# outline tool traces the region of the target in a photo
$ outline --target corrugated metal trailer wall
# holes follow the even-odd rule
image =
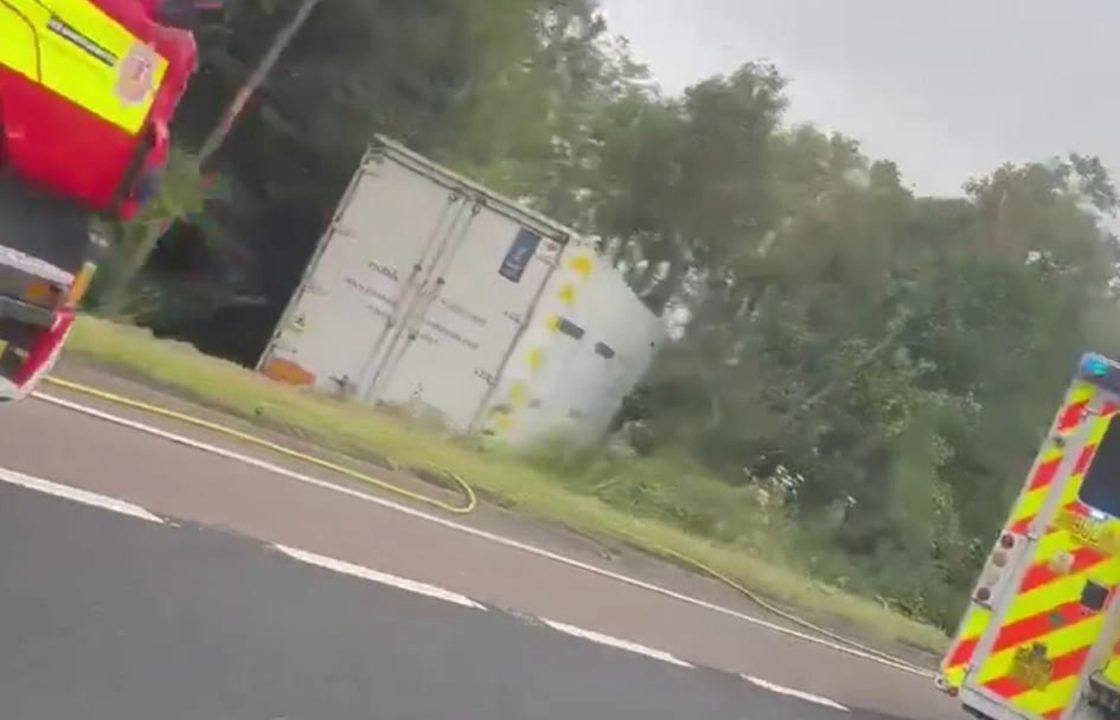
[[[582,437],[600,434],[625,393],[647,367],[660,323],[645,310],[611,269],[598,266],[594,251],[566,228],[453,173],[382,137],[368,151],[257,367],[272,378],[372,402],[401,406],[432,417],[459,432],[491,431],[516,443],[543,435],[550,426],[582,424]],[[582,342],[569,343],[562,319],[582,327],[587,338],[612,335],[621,350],[636,327],[643,328],[644,353],[612,351],[615,364],[593,359]],[[587,394],[586,406],[559,407],[557,400],[572,401]],[[557,359],[565,352],[572,353],[570,363]]]

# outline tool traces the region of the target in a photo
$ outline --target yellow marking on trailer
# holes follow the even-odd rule
[[[587,279],[593,271],[594,265],[593,260],[587,256],[580,256],[572,259],[569,263],[569,268],[584,279]]]
[[[518,407],[525,405],[528,400],[528,391],[524,382],[519,381],[512,384],[509,393],[509,399],[511,406]]]
[[[540,370],[543,366],[545,361],[545,351],[541,348],[535,348],[529,353],[528,360],[528,365],[531,371],[535,372]]]

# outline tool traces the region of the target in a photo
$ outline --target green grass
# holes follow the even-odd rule
[[[390,457],[402,466],[439,465],[463,477],[482,494],[523,513],[558,522],[593,537],[616,540],[658,555],[678,553],[714,568],[775,601],[819,619],[834,619],[858,628],[863,636],[879,642],[899,643],[938,652],[947,644],[942,631],[905,617],[873,601],[824,587],[799,570],[777,543],[763,513],[749,503],[744,490],[729,487],[685,465],[672,463],[604,461],[577,472],[562,472],[551,461],[532,462],[495,449],[484,451],[475,443],[451,439],[387,413],[277,384],[231,363],[204,356],[189,345],[155,339],[145,330],[82,316],[72,334],[66,353],[239,417],[290,430],[325,447],[359,457]]]

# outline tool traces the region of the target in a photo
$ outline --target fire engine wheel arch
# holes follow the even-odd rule
[[[51,376],[43,378],[44,383],[125,407],[162,417],[233,438],[301,462],[305,462],[361,482],[388,493],[456,515],[468,515],[478,507],[477,495],[471,485],[457,474],[443,467],[433,465],[429,468],[445,477],[460,490],[465,501],[463,505],[453,505],[415,492],[372,476],[224,425],[150,403],[143,402],[93,387]],[[931,671],[826,629],[774,604],[719,570],[670,548],[658,547],[654,550],[664,557],[687,565],[736,591],[761,608],[793,624],[880,664],[933,679],[936,675]],[[390,464],[401,466],[388,457]]]

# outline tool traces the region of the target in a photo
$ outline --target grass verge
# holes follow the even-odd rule
[[[233,364],[203,355],[189,345],[158,340],[142,329],[82,316],[71,335],[68,354],[154,384],[196,402],[248,420],[265,420],[272,426],[286,427],[322,446],[358,457],[391,457],[403,466],[436,464],[459,474],[481,493],[527,514],[558,522],[590,536],[621,541],[655,555],[665,555],[663,548],[693,558],[782,604],[800,610],[817,620],[833,620],[858,629],[863,636],[882,643],[899,643],[936,653],[944,649],[947,639],[939,629],[915,621],[870,600],[826,588],[780,558],[778,551],[761,558],[757,541],[754,552],[739,543],[713,540],[671,523],[583,491],[578,483],[504,452],[487,451],[410,423],[392,414],[280,385]],[[706,486],[718,493],[713,480],[689,478],[688,487]]]

